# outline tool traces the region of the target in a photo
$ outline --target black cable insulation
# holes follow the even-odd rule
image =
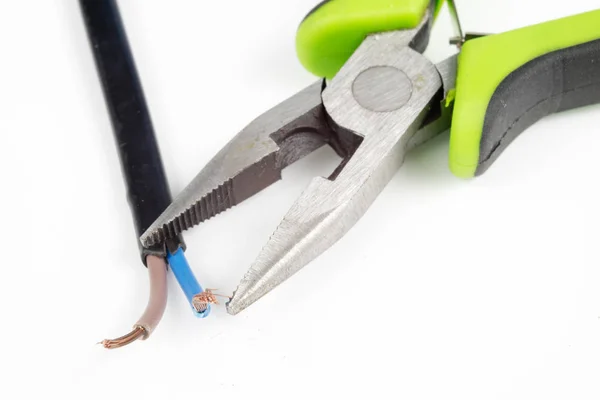
[[[112,125],[120,160],[122,173],[126,184],[128,200],[137,235],[136,239],[144,266],[148,255],[166,256],[165,244],[160,244],[146,248],[140,244],[139,237],[169,205],[172,199],[145,97],[117,4],[115,0],[80,0],[81,9]],[[171,251],[185,246],[181,236],[168,244]]]

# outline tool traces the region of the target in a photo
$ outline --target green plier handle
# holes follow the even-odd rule
[[[558,112],[593,104],[600,103],[600,10],[596,10],[499,34],[486,36],[467,41],[462,47],[458,60],[458,69],[451,129],[449,163],[451,171],[457,176],[467,178],[483,174],[516,137],[543,117]],[[387,31],[415,28],[419,23],[429,6],[436,16],[445,0],[326,0],[313,9],[300,25],[297,36],[297,52],[300,60],[307,70],[320,77],[331,79],[351,56],[367,35]]]
[[[296,45],[299,60],[308,71],[320,77],[331,79],[337,73],[363,41],[366,36],[374,33],[415,28],[421,21],[428,7],[434,7],[435,16],[445,0],[325,0],[312,9],[302,22],[297,32]]]
[[[451,130],[449,162],[452,172],[459,177],[470,177],[483,174],[515,138],[542,118],[550,114],[593,104],[600,103],[600,9],[495,35],[486,36],[466,42],[460,52],[455,101]]]

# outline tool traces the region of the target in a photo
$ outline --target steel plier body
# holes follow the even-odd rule
[[[475,36],[470,40],[461,40],[459,53],[435,65],[422,54],[428,45],[431,29],[444,0],[329,0],[317,5],[301,23],[297,37],[298,54],[303,66],[322,79],[257,118],[229,142],[210,162],[140,238],[144,245],[151,245],[176,235],[241,202],[280,179],[281,170],[325,144],[331,146],[343,160],[330,177],[316,177],[290,209],[241,282],[227,306],[231,315],[240,312],[291,276],[338,241],[363,215],[401,166],[408,151],[440,133],[451,129],[449,167],[456,176],[467,178],[482,174],[517,136],[545,115],[600,102],[600,9],[496,35]]]

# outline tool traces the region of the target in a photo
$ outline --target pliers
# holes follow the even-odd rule
[[[315,177],[296,201],[243,278],[227,305],[228,313],[237,314],[279,285],[342,238],[363,215],[401,166],[407,152],[438,134],[450,129],[449,167],[457,177],[470,178],[483,174],[517,136],[544,116],[565,110],[600,103],[600,9],[495,35],[460,36],[458,53],[435,65],[423,55],[443,0],[327,0],[315,7],[301,23],[297,36],[297,50],[300,61],[308,70],[322,79],[260,116],[239,133],[216,155],[140,238],[147,247],[174,236],[241,202],[279,180],[284,168],[324,145],[330,145],[343,160],[329,177]]]

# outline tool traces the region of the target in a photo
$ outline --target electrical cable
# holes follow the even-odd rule
[[[148,256],[147,261],[147,265],[149,273],[150,289],[150,295],[146,309],[138,321],[134,324],[132,332],[119,338],[110,340],[103,340],[101,343],[105,348],[112,349],[124,346],[138,339],[144,340],[148,338],[160,321],[164,313],[166,307],[167,297],[167,267],[164,259],[156,256]]]
[[[90,43],[112,124],[123,175],[127,188],[127,195],[136,230],[136,242],[139,247],[142,261],[146,265],[146,256],[153,255],[165,257],[166,253],[163,242],[147,248],[142,246],[139,237],[168,206],[172,200],[148,108],[142,87],[117,4],[115,0],[80,0],[81,7]],[[174,241],[175,248],[183,246],[181,236]]]
[[[88,36],[112,125],[119,156],[123,178],[126,184],[128,200],[136,232],[136,239],[142,262],[148,268],[150,280],[150,298],[145,312],[129,334],[113,340],[106,340],[102,342],[106,348],[115,348],[123,346],[139,339],[147,339],[161,319],[166,307],[167,296],[166,275],[167,265],[165,259],[168,253],[180,254],[177,259],[187,262],[183,253],[185,246],[181,235],[162,243],[148,247],[143,247],[138,238],[168,206],[172,200],[148,108],[116,0],[80,0],[80,5]]]
[[[206,318],[210,313],[211,310],[210,303],[217,304],[212,298],[206,296],[212,293],[208,290],[204,291],[198,282],[190,268],[183,251],[180,249],[174,253],[168,252],[167,257],[171,269],[195,314],[198,318]]]

